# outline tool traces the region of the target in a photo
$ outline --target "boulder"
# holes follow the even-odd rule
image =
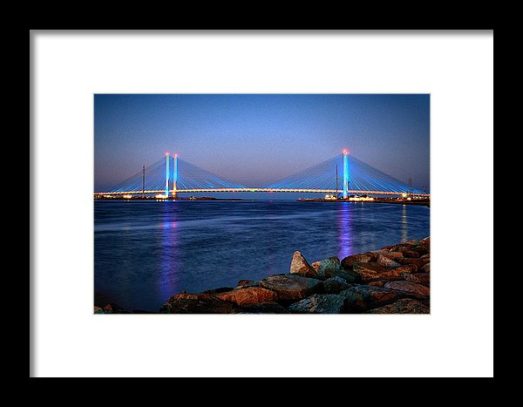
[[[402,265],[393,270],[395,270],[399,271],[401,273],[413,273],[417,271],[417,269],[416,265],[410,264],[412,265],[406,264],[408,265]]]
[[[290,268],[290,274],[297,274],[306,277],[316,277],[316,272],[309,264],[300,251],[295,251],[292,258]]]
[[[191,294],[183,293],[170,297],[160,310],[161,313],[183,313],[198,314],[203,313],[207,314],[214,313],[231,313],[235,312],[235,304],[225,301],[223,301],[217,298],[212,294]]]
[[[240,280],[237,284],[237,288],[255,287],[259,286],[259,282],[254,280]]]
[[[382,287],[363,285],[354,285],[338,294],[344,298],[344,307],[347,312],[361,312],[371,308],[391,303],[401,297],[401,294],[393,290]]]
[[[404,257],[411,258],[418,258],[420,257],[420,253],[416,252],[418,251],[410,250],[404,250],[403,253]]]
[[[344,258],[341,262],[341,266],[344,268],[348,269],[352,268],[353,264],[356,263],[366,263],[370,262],[373,258],[370,254],[355,254],[357,255],[352,255]]]
[[[97,314],[103,314],[104,312],[104,310],[100,307],[98,306],[94,306],[94,313]]]
[[[368,313],[377,314],[426,314],[430,312],[429,307],[417,300],[408,298],[398,299],[396,302],[390,304],[375,308],[369,310]]]
[[[416,266],[412,265],[404,265],[391,269],[386,269],[388,270],[382,272],[378,275],[380,279],[387,280],[398,280],[403,278],[402,275],[404,273],[410,273],[416,271]]]
[[[418,283],[413,282],[409,281],[401,280],[399,281],[391,281],[385,284],[384,287],[393,290],[400,292],[408,296],[421,299],[427,299],[430,295],[430,289],[427,287]]]
[[[382,253],[382,255],[391,259],[401,258],[404,256],[402,252],[398,251],[388,251],[390,252]]]
[[[375,280],[367,283],[367,285],[371,286],[382,287],[383,287],[386,282],[385,280]]]
[[[265,314],[269,314],[267,313],[273,314],[288,313],[287,309],[281,305],[277,303],[263,303],[259,304],[254,304],[242,306],[238,309],[238,313],[246,313]]]
[[[421,268],[421,271],[425,273],[430,273],[430,262],[426,264]]]
[[[406,274],[402,274],[403,279],[420,284],[424,285],[425,286],[430,287],[430,273],[404,273]]]
[[[412,248],[412,250],[418,252],[420,256],[429,253],[429,247],[425,245],[417,245]]]
[[[403,257],[405,258],[401,258],[397,259],[397,262],[403,265],[414,265],[416,268],[418,270],[425,265],[427,261],[425,259],[419,258],[409,258]]]
[[[361,281],[361,279],[360,275],[352,270],[342,268],[334,273],[333,273],[332,277],[338,277],[343,279],[348,283],[357,283]]]
[[[325,278],[333,276],[335,273],[341,269],[340,259],[336,257],[331,257],[326,259],[325,259],[312,263],[312,267],[315,271],[315,277]]]
[[[375,280],[380,278],[380,273],[386,272],[386,268],[376,263],[353,263],[353,271],[358,274],[360,278],[363,282]]]
[[[265,288],[259,287],[248,287],[244,288],[235,289],[231,291],[216,294],[216,298],[225,301],[231,302],[237,305],[242,306],[265,303],[277,302],[278,298],[276,292]]]
[[[377,259],[377,263],[382,266],[389,268],[396,267],[400,266],[401,265],[397,262],[386,256],[387,255],[380,254]]]
[[[342,313],[344,306],[344,299],[342,296],[333,294],[313,294],[313,295],[293,304],[288,307],[289,312],[294,313]]]
[[[313,278],[309,278],[294,274],[289,274],[287,275],[278,275],[270,276],[260,281],[260,285],[263,287],[276,292],[278,296],[279,300],[285,301],[288,300],[298,300],[313,294],[321,288],[322,284],[320,280]]]
[[[338,293],[343,290],[344,290],[350,287],[346,280],[340,277],[337,276],[329,278],[323,282],[323,290],[325,293],[334,294]]]

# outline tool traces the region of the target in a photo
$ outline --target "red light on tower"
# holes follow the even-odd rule
[[[344,150],[343,148],[343,153],[344,155],[348,155],[349,153],[349,149],[345,148]]]
[[[165,156],[168,156],[169,154],[169,153],[167,150],[165,153]]]
[[[177,158],[178,156],[177,152],[176,154],[175,152],[174,157]]]

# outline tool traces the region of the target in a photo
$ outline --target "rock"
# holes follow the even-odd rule
[[[123,308],[118,305],[114,303],[108,303],[110,304],[106,304],[103,308],[104,313],[121,313],[125,312]]]
[[[387,288],[367,285],[353,285],[348,289],[339,293],[344,299],[345,310],[349,312],[360,312],[375,307],[391,303],[401,297],[401,293],[395,291]]]
[[[290,268],[290,274],[297,274],[306,277],[316,277],[316,272],[309,264],[300,251],[295,251],[292,258]]]
[[[397,259],[397,262],[403,265],[412,265],[416,266],[417,271],[418,270],[425,265],[427,261],[425,259],[419,258],[409,258],[403,257],[405,258],[401,258]]]
[[[398,251],[389,251],[391,252],[383,253],[382,255],[391,259],[401,258],[404,256],[402,252]]]
[[[277,303],[263,303],[259,304],[254,304],[240,307],[238,310],[239,313],[255,313],[257,314],[262,313],[264,314],[269,313],[276,314],[284,313],[288,313],[287,309],[281,305]]]
[[[416,252],[418,251],[410,250],[404,250],[403,253],[404,257],[413,258],[418,258],[420,257],[420,253]]]
[[[402,274],[403,279],[420,284],[424,285],[425,286],[430,287],[430,273],[404,273],[406,274]]]
[[[279,300],[298,300],[308,296],[314,293],[320,289],[322,285],[321,281],[317,279],[304,277],[294,274],[290,274],[286,275],[278,275],[270,276],[260,281],[261,286],[270,290],[275,291],[278,295]]]
[[[337,276],[329,278],[323,282],[323,291],[326,293],[334,294],[338,293],[343,290],[344,290],[350,287],[346,280],[340,277]]]
[[[428,254],[429,252],[429,247],[425,245],[417,245],[412,248],[413,251],[415,251],[421,255]]]
[[[326,259],[325,259],[312,263],[312,267],[315,271],[316,277],[325,278],[333,276],[335,273],[341,269],[340,259],[336,257],[331,257]]]
[[[430,273],[430,262],[426,264],[421,268],[421,271],[425,273]]]
[[[361,281],[365,282],[375,280],[380,278],[380,273],[387,271],[384,267],[375,263],[353,263],[353,271],[360,276]]]
[[[371,261],[372,260],[372,256],[368,254],[355,254],[357,255],[352,255],[344,258],[341,262],[341,266],[344,268],[348,269],[352,268],[353,264],[356,263],[367,263]]]
[[[398,299],[396,302],[390,304],[375,308],[369,310],[368,313],[379,314],[426,314],[430,312],[429,307],[417,300],[408,298]]]
[[[399,266],[401,265],[397,262],[382,254],[380,254],[377,259],[377,263],[382,266],[390,268]]]
[[[385,284],[384,287],[393,290],[398,291],[410,296],[421,299],[425,299],[429,297],[430,293],[430,289],[423,285],[409,281],[402,280],[400,281],[391,281]]]
[[[361,279],[360,275],[352,270],[344,269],[343,268],[334,273],[332,277],[338,277],[343,279],[348,283],[357,283],[361,281]]]
[[[203,291],[203,293],[208,294],[215,294],[219,293],[226,292],[233,290],[233,288],[231,287],[222,287],[220,288],[212,289]]]
[[[417,271],[417,269],[416,265],[412,265],[406,264],[408,265],[402,265],[393,270],[398,271],[401,273],[413,273]]]
[[[427,237],[421,240],[420,243],[421,245],[430,246],[430,237],[431,236]]]
[[[97,314],[103,314],[104,312],[104,310],[100,307],[98,306],[94,306],[94,313]]]
[[[237,283],[237,287],[235,288],[240,288],[255,287],[259,286],[259,282],[254,280],[241,280]]]
[[[294,313],[342,313],[344,306],[344,299],[342,296],[333,294],[313,294],[313,295],[293,304],[288,307],[289,312]]]
[[[382,287],[383,287],[386,282],[385,280],[375,280],[367,283],[367,285],[371,286]]]
[[[380,273],[379,273],[378,277],[383,280],[398,280],[403,279],[402,274],[405,273],[410,273],[416,271],[416,266],[412,265],[404,265],[391,269],[387,269],[387,270]]]
[[[243,288],[235,289],[231,291],[216,294],[216,298],[221,300],[235,303],[236,305],[243,306],[256,304],[276,302],[278,299],[278,295],[273,291],[265,288],[259,287],[249,287]]]
[[[163,313],[183,313],[198,314],[203,313],[207,314],[214,313],[231,313],[235,312],[235,306],[232,302],[223,301],[210,294],[189,294],[183,293],[170,297],[168,301],[164,304],[160,310]]]

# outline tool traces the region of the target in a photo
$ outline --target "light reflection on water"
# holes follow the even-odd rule
[[[177,241],[176,218],[176,212],[172,211],[170,207],[171,202],[161,202],[164,206],[162,214],[162,220],[161,245],[162,249],[160,253],[161,262],[159,269],[160,276],[158,280],[159,289],[162,297],[167,298],[173,294],[176,290],[175,286],[177,262]]]
[[[338,257],[342,259],[352,254],[353,254],[352,247],[352,242],[351,217],[351,213],[353,206],[348,202],[340,202],[339,205],[340,206],[337,211],[338,217],[338,238],[339,242]]]
[[[409,240],[408,235],[408,222],[407,211],[408,205],[403,204],[402,206],[401,225],[401,242],[404,242]]]

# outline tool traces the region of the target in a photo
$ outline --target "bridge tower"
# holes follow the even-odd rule
[[[165,178],[165,197],[168,198],[170,194],[170,156],[169,152],[166,152],[165,155],[166,162],[165,163],[166,167]]]
[[[349,173],[348,156],[349,152],[348,149],[344,149],[343,152],[343,198],[346,199],[348,198],[349,180]]]
[[[173,164],[172,183],[172,194],[173,198],[176,198],[177,192],[177,188],[178,168],[178,155],[179,154],[175,153],[173,159]]]

